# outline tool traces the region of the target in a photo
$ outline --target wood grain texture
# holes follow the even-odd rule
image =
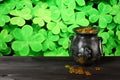
[[[92,72],[92,76],[79,75],[71,74],[68,71],[64,66],[67,64],[76,66],[77,65],[71,57],[16,57],[10,56],[12,57],[3,56],[5,57],[0,57],[0,80],[120,80],[120,57],[105,57],[101,58],[101,60],[96,63],[95,64],[90,66],[84,67],[83,68]],[[99,66],[101,69],[100,71],[96,71],[95,68],[95,66]]]

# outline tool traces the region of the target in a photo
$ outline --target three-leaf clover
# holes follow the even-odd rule
[[[3,29],[0,33],[0,53],[4,54],[2,53],[8,54],[12,51],[11,50],[8,46],[7,43],[11,41],[13,38],[14,37],[10,34],[8,32],[6,29]]]
[[[31,26],[27,25],[25,25],[25,27],[24,25],[22,29],[16,28],[13,32],[13,36],[15,37],[15,41],[13,41],[12,46],[12,48],[13,50],[18,52],[21,56],[25,56],[29,55],[30,49],[33,51],[38,52],[42,50],[42,43],[45,39],[44,35],[42,34],[41,33],[41,32],[33,34],[34,32],[33,33],[33,28]]]
[[[17,11],[18,10],[20,10],[24,8],[24,7],[28,7],[28,8],[32,9],[33,7],[31,0],[13,0],[15,3]]]
[[[57,21],[59,22],[49,22],[47,25],[48,30],[51,30],[53,34],[58,34],[62,31],[63,32],[67,32],[67,26],[61,21]]]
[[[119,41],[120,39],[120,31],[118,30],[117,29],[116,34],[118,38]]]
[[[57,18],[58,20],[60,15],[65,24],[72,24],[73,23],[75,18],[74,14],[74,10],[76,6],[75,0],[70,0],[72,1],[66,0],[56,0],[56,6],[54,6],[54,10],[58,12],[56,13],[60,13],[55,15],[59,17]],[[56,20],[55,17],[54,19]],[[52,9],[51,11],[53,11]],[[54,15],[53,14],[53,16],[54,16]]]
[[[120,56],[120,46],[119,44],[116,48],[115,55],[116,56]]]
[[[59,36],[54,34],[50,31],[44,31],[46,30],[42,31],[42,33],[43,33],[45,37],[45,42],[44,40],[42,50],[45,51],[49,49],[50,50],[54,50],[56,47],[56,41],[58,41],[59,37]]]
[[[51,16],[52,21],[56,21],[61,19],[61,13],[58,7],[56,6],[50,6]]]
[[[72,1],[66,0],[56,0],[56,4],[60,9],[63,8],[67,8],[68,7],[72,9],[75,9],[77,3],[79,6],[84,6],[85,4],[85,0],[70,0]]]
[[[61,17],[63,20],[65,24],[77,24],[81,26],[88,26],[89,24],[89,22],[85,15],[85,13],[80,11],[81,12],[77,12],[75,13],[73,9],[68,8],[66,9],[62,9],[61,16]]]
[[[7,15],[0,14],[0,26],[4,26],[5,24],[6,23],[10,21],[10,17]]]
[[[92,2],[88,4],[85,6],[80,7],[82,6],[76,6],[75,10],[76,9],[78,11],[84,12],[86,16],[89,16],[89,10],[90,12],[92,8],[93,10],[93,3]]]
[[[108,40],[106,46],[109,51],[109,54],[114,53],[111,51],[117,47],[117,46],[116,42],[114,38],[114,37],[111,36]],[[106,54],[107,54],[107,53],[106,52]]]
[[[13,16],[10,20],[10,23],[14,25],[23,26],[25,24],[25,20],[30,20],[32,18],[31,9],[27,7],[23,7],[22,10],[16,10],[18,9],[12,10],[11,10],[10,14],[14,16],[14,18]]]
[[[61,33],[61,37],[58,41],[59,45],[63,45],[61,46],[65,49],[67,49],[69,45],[69,34],[67,33]]]
[[[80,27],[76,24],[72,24],[74,25],[70,25],[68,28],[68,32],[70,33],[74,33],[73,29],[77,27]]]
[[[100,37],[102,37],[103,41],[102,40],[102,44],[106,44],[110,36],[108,32],[101,32],[97,35]]]
[[[10,17],[6,14],[10,14],[8,13],[15,7],[14,2],[10,0],[9,2],[5,2],[4,4],[0,4],[0,26],[4,26],[5,24],[6,23],[10,21]]]
[[[112,15],[114,15],[114,18],[113,16],[114,21],[116,24],[120,24],[120,18],[119,20],[120,16],[120,3],[117,3],[117,0],[110,0],[110,2],[112,5],[112,9],[110,13]]]
[[[68,8],[75,9],[76,5],[75,0],[70,0],[72,1],[66,0],[56,0],[56,5],[60,8],[58,9]]]
[[[110,0],[110,4],[112,5],[116,5],[117,4],[117,0]]]
[[[98,5],[98,10],[94,8],[90,10],[92,11],[89,11],[89,16],[90,14],[89,19],[91,23],[94,23],[98,21],[100,29],[101,28],[105,28],[109,22],[110,23],[112,20],[112,16],[109,14],[112,8],[111,7],[109,4],[106,4],[102,2],[101,1]]]
[[[35,24],[38,24],[40,26],[44,26],[46,21],[48,24],[51,20],[51,11],[48,9],[46,8],[48,7],[47,4],[44,3],[40,4],[40,3],[36,5],[33,10],[33,15],[35,16],[33,20],[34,25]]]
[[[76,3],[80,6],[84,6],[86,4],[85,1],[86,0],[76,0]]]
[[[75,14],[76,16],[75,23],[81,26],[88,26],[89,24],[89,22],[87,18],[86,20],[85,13],[83,12],[76,12]]]
[[[73,33],[73,29],[80,26],[88,26],[90,24],[88,20],[85,15],[85,12],[76,12],[75,15],[76,18],[74,19],[74,23],[69,26],[68,28],[68,32]]]
[[[60,16],[61,13],[61,17],[65,24],[74,24],[75,22],[76,17],[79,18],[80,21],[79,21],[80,23],[79,23],[82,26],[83,25],[83,26],[86,25],[86,24],[83,23],[83,24],[81,24],[83,22],[85,21],[86,22],[86,19],[83,19],[83,17],[82,17],[82,19],[81,19],[80,15],[77,15],[77,13],[75,14],[75,11],[74,10],[76,8],[76,2],[81,6],[84,5],[85,3],[84,3],[84,0],[71,0],[70,2],[69,0],[56,0],[57,7],[54,7],[54,9],[57,11],[57,13],[59,13],[58,15],[56,14],[57,16]],[[83,14],[81,14],[83,16]],[[87,20],[88,23],[88,20]],[[59,12],[60,12],[60,13]]]
[[[115,31],[113,30],[116,26],[116,24],[115,23],[111,23],[109,24],[108,24],[107,28],[108,30],[112,30]]]

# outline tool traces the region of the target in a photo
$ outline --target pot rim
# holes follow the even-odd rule
[[[98,34],[99,30],[98,28],[94,27],[87,26],[85,27],[77,27],[73,29],[74,32],[78,34],[91,35],[89,34],[94,35]],[[95,33],[91,33],[85,32],[87,33],[83,32],[85,33],[76,31],[79,29],[85,29],[86,28],[90,28],[97,31],[93,32]]]

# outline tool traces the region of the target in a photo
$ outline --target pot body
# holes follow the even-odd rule
[[[69,50],[71,51],[69,52],[73,54],[72,55],[75,61],[81,64],[90,64],[96,61],[97,60],[99,60],[102,55],[102,44],[101,43],[102,39],[99,37],[97,37],[97,34],[76,34],[76,36],[71,36],[70,38],[71,42]]]

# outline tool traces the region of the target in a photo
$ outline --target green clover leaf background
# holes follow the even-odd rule
[[[16,56],[71,56],[68,52],[69,45],[70,43],[69,36],[75,36],[75,32],[73,30],[74,28],[79,27],[83,27],[88,26],[95,27],[99,29],[98,37],[101,37],[102,39],[103,54],[106,56],[119,56],[120,54],[119,46],[120,44],[120,0],[0,0],[0,56],[7,56],[11,55]]]
[[[3,4],[0,4],[0,26],[3,26],[10,21],[10,17],[6,14],[10,14],[9,13],[15,6],[13,1],[9,1]],[[10,4],[13,3],[13,5]]]
[[[61,21],[57,21],[59,22],[51,22],[47,24],[47,28],[52,31],[53,34],[58,34],[62,31],[63,32],[67,32],[67,26]]]
[[[16,17],[12,17],[10,20],[10,23],[14,25],[23,26],[24,25],[26,21],[24,20],[30,20],[32,17],[31,13],[31,9],[27,7],[25,7],[21,10],[16,10],[18,9],[12,10],[11,10],[10,14]]]
[[[33,11],[34,10],[33,16],[34,15],[35,16],[33,20],[34,25],[35,24],[38,24],[40,26],[44,26],[46,21],[47,23],[51,21],[51,12],[47,9],[45,8],[47,8],[47,4],[43,3],[44,4],[38,4],[34,7]]]
[[[10,54],[11,51],[10,46],[7,45],[7,43],[11,41],[13,38],[14,37],[10,34],[8,32],[6,29],[3,29],[0,33],[0,53],[5,55]]]
[[[94,8],[92,9],[91,10],[89,13],[90,16],[89,17],[90,22],[95,23],[97,21],[98,21],[100,29],[101,28],[105,28],[109,22],[110,23],[112,20],[112,16],[108,14],[111,10],[112,9],[111,6],[102,2],[98,4],[98,10]]]
[[[61,45],[62,45],[63,48],[66,49],[69,47],[69,34],[68,33],[64,34],[66,33],[62,34],[62,32],[60,36],[62,37],[58,40],[58,44]]]
[[[46,32],[45,30],[43,31],[41,32],[43,32],[45,37],[45,41],[43,42],[43,46],[42,50],[45,51],[49,49],[50,50],[54,50],[56,47],[56,43],[54,42],[58,41],[59,37],[59,36],[54,34],[50,31]]]
[[[13,34],[16,40],[12,43],[12,46],[13,50],[18,51],[21,56],[25,56],[29,55],[30,49],[31,47],[31,51],[32,50],[36,52],[40,51],[42,49],[42,45],[41,44],[45,39],[44,35],[40,33],[33,34],[33,28],[31,26],[27,25],[25,25],[22,29],[16,28],[13,32]]]

